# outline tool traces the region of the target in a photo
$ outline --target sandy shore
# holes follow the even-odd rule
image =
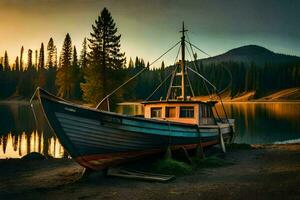
[[[70,159],[37,160],[33,161],[19,160],[0,160],[0,199],[112,199],[128,199],[132,200],[139,199],[222,199],[300,199],[300,144],[290,144],[286,145],[274,145],[258,146],[254,149],[240,150],[231,150],[226,154],[224,160],[233,161],[235,164],[223,167],[199,170],[190,175],[178,177],[174,180],[166,183],[148,182],[101,176],[97,176],[89,179],[80,179],[82,168]]]

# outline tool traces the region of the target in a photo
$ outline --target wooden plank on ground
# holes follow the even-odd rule
[[[153,181],[164,182],[169,181],[175,178],[175,176],[173,175],[169,175],[159,174],[144,172],[134,170],[115,168],[109,168],[106,175],[111,176],[125,178],[135,179],[140,180]]]

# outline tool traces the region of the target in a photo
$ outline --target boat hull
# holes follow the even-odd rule
[[[39,98],[45,115],[51,127],[65,149],[78,163],[87,168],[97,170],[136,158],[165,151],[169,146],[173,149],[179,148],[183,146],[187,148],[194,148],[200,144],[204,147],[218,144],[220,140],[220,131],[225,140],[229,135],[232,130],[229,124],[220,126],[203,127],[195,125],[159,120],[148,119],[97,110],[80,106],[75,104],[69,103],[50,94],[40,88],[39,93]]]

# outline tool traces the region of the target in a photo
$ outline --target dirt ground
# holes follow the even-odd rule
[[[187,199],[191,200],[196,199],[300,199],[300,144],[287,144],[285,145],[277,145],[255,146],[255,149],[240,150],[230,150],[225,156],[225,160],[234,161],[233,165],[223,167],[206,169],[199,170],[190,175],[176,177],[176,179],[166,183],[138,181],[113,177],[107,177],[99,175],[95,175],[90,178],[80,179],[83,168],[70,159],[61,159],[39,160],[32,161],[26,160],[0,160],[0,199],[56,199],[128,199],[132,200],[139,199],[162,199],[166,200],[171,199],[179,200]]]

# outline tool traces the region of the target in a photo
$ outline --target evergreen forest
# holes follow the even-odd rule
[[[24,57],[25,48],[21,46],[19,55],[15,58],[10,58],[7,50],[0,60],[0,99],[3,100],[21,98],[29,99],[32,95],[37,87],[41,87],[54,94],[67,99],[72,100],[96,104],[114,89],[144,68],[148,68],[139,77],[117,92],[114,96],[114,101],[138,101],[146,99],[159,84],[167,78],[175,66],[166,66],[162,60],[153,67],[149,68],[149,62],[140,57],[130,58],[126,61],[125,53],[120,51],[121,43],[121,35],[118,31],[118,27],[108,9],[104,8],[92,26],[91,32],[89,37],[83,38],[81,50],[79,53],[76,48],[72,43],[71,35],[68,32],[58,54],[58,47],[53,38],[50,38],[47,44],[42,43],[38,50],[27,49],[27,58]],[[189,66],[205,77],[217,87],[221,92],[224,88],[230,97],[235,97],[246,92],[255,91],[255,97],[258,98],[275,91],[300,86],[300,58],[283,62],[264,62],[246,61],[226,60],[215,62],[204,62],[201,58],[195,61],[187,61],[187,65]],[[209,90],[200,78],[193,73],[189,72],[189,77],[192,84],[194,92],[196,96],[207,95]],[[169,81],[168,80],[152,98],[160,99],[164,98],[168,87]]]

